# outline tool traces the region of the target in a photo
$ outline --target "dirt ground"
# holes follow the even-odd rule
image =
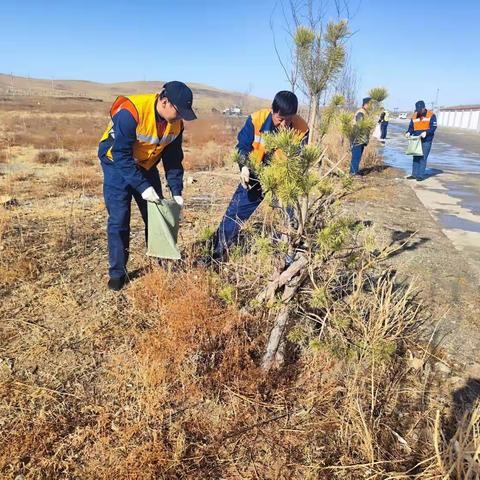
[[[357,192],[349,197],[346,206],[357,217],[365,221],[371,221],[378,237],[384,245],[392,243],[399,246],[398,252],[388,261],[405,279],[409,279],[418,290],[423,303],[427,306],[430,312],[430,327],[427,332],[434,332],[432,341],[450,354],[449,363],[464,372],[464,375],[479,376],[478,346],[480,342],[480,299],[478,282],[475,269],[470,265],[466,253],[456,250],[439,225],[419,200],[401,171],[393,168],[386,168],[379,171],[370,173],[360,179]]]

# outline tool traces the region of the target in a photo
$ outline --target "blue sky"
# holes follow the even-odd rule
[[[0,0],[2,23],[0,34],[0,72],[43,78],[68,79],[81,79],[105,82],[137,80],[181,80],[201,83],[242,92],[249,90],[254,94],[269,98],[277,91],[289,87],[275,55],[269,22],[277,0],[244,0],[240,2],[213,0],[158,0],[114,1],[24,0],[20,2]],[[464,0],[454,2],[443,0],[350,0],[360,7],[351,21],[351,28],[355,33],[349,41],[349,49],[360,80],[359,98],[372,86],[383,85],[389,88],[388,107],[407,108],[422,97],[429,104],[439,88],[439,104],[480,103],[480,0]],[[274,20],[281,38],[281,17],[274,13]]]

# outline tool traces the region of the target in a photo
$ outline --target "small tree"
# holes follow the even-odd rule
[[[273,328],[271,332],[262,364],[264,369],[268,369],[274,365],[282,364],[284,356],[284,345],[290,316],[297,292],[311,272],[320,265],[329,254],[324,248],[321,257],[316,252],[320,249],[319,242],[331,241],[330,236],[334,235],[340,238],[338,228],[334,229],[332,235],[328,234],[328,239],[318,237],[318,232],[324,227],[327,216],[325,212],[340,198],[348,185],[349,179],[344,183],[342,179],[335,185],[330,178],[321,175],[318,166],[322,161],[324,154],[321,147],[311,144],[302,146],[302,135],[290,129],[283,129],[278,132],[265,135],[265,147],[267,154],[271,154],[271,161],[267,164],[258,164],[253,157],[249,160],[251,168],[255,169],[264,192],[277,199],[283,210],[286,223],[283,227],[284,234],[282,240],[286,244],[282,250],[285,259],[279,266],[272,280],[256,297],[255,305],[274,302],[276,297],[279,306]]]
[[[337,22],[329,22],[324,32],[321,23],[319,29],[303,26],[298,27],[294,36],[294,42],[296,46],[296,52],[303,89],[309,99],[309,143],[313,143],[315,139],[315,130],[321,95],[327,88],[344,66],[346,54],[344,43],[349,34],[347,20],[341,20]]]
[[[332,96],[327,107],[323,110],[319,128],[320,138],[324,137],[333,123],[336,119],[338,115],[341,111],[341,108],[345,106],[346,100],[344,96],[340,94],[336,94]]]

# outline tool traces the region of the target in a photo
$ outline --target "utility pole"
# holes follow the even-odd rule
[[[435,101],[435,108],[438,108],[439,92],[439,88],[437,88],[436,96]]]

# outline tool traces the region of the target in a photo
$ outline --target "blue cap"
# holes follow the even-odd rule
[[[191,89],[185,84],[179,81],[172,81],[165,84],[164,87],[165,94],[167,98],[175,107],[179,113],[182,119],[188,121],[195,120],[197,117],[192,108],[193,104],[193,94]]]
[[[426,108],[425,102],[422,100],[420,100],[415,103],[415,108],[418,112],[418,110],[422,110]]]

